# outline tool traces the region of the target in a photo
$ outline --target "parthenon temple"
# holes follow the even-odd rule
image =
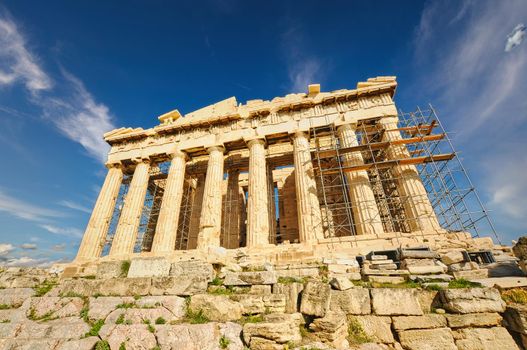
[[[437,216],[447,211],[434,198],[434,186],[422,170],[454,159],[455,153],[438,153],[432,145],[445,139],[445,132],[435,132],[439,125],[435,119],[429,122],[418,120],[403,125],[393,99],[397,85],[395,77],[375,77],[359,83],[355,89],[323,92],[318,84],[309,85],[305,93],[290,94],[270,100],[251,100],[242,105],[233,97],[184,115],[176,109],[158,117],[160,124],[152,128],[119,128],[105,134],[104,139],[111,147],[106,164],[108,171],[79,248],[76,262],[130,258],[134,256],[176,256],[180,254],[210,254],[220,251],[238,251],[285,255],[300,251],[323,255],[333,251],[400,246],[408,242],[430,242],[456,230],[447,219]]]

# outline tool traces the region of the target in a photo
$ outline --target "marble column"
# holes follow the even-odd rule
[[[360,170],[358,171],[347,171],[346,176],[348,183],[353,214],[355,230],[358,235],[367,234],[372,234],[381,235],[384,231],[372,188],[369,179],[368,174],[366,170]],[[337,131],[338,137],[342,148],[358,146],[355,125],[349,124],[338,126]],[[365,164],[360,151],[344,153],[342,159],[345,166],[356,166]]]
[[[420,230],[429,231],[439,231],[441,228],[431,204],[424,186],[415,165],[396,165],[393,169],[393,175],[397,180],[397,187],[411,231],[416,231]],[[403,139],[398,128],[398,117],[386,117],[379,120],[379,124],[384,130],[383,141],[395,141]],[[410,154],[405,145],[390,145],[387,150],[388,159],[400,159],[411,158]]]
[[[172,156],[171,164],[170,166],[162,200],[151,252],[157,253],[170,252],[175,250],[175,245],[180,211],[184,188],[183,187],[185,177],[186,159],[186,154],[180,151],[176,151]]]
[[[209,156],[201,212],[198,237],[197,246],[198,249],[205,249],[210,246],[220,247],[222,204],[222,184],[224,173],[224,148],[220,146],[214,146],[207,149]]]
[[[239,182],[239,177],[240,173],[238,168],[228,170],[227,187],[223,207],[224,207],[223,214],[223,221],[222,246],[228,249],[234,249],[239,247],[240,237],[240,219],[242,206]]]
[[[293,153],[294,157],[296,194],[297,208],[299,227],[299,239],[301,243],[312,243],[319,239],[323,238],[320,207],[316,185],[315,176],[311,157],[309,141],[305,132],[296,132],[293,136]]]
[[[272,167],[268,163],[267,170],[268,195],[269,225],[269,243],[276,244],[276,212],[275,193],[275,189],[273,177],[273,171]]]
[[[98,258],[102,251],[115,207],[123,177],[123,172],[120,164],[107,164],[108,170],[106,177],[101,189],[93,210],[77,254],[76,261],[89,260]]]
[[[141,216],[143,208],[149,180],[150,161],[147,159],[142,159],[137,162],[130,185],[128,192],[124,200],[124,204],[121,213],[110,251],[111,256],[132,254],[136,243]]]
[[[265,142],[263,139],[254,139],[249,141],[248,140],[249,154],[248,194],[247,236],[247,247],[261,246],[269,243],[269,218],[267,172]]]

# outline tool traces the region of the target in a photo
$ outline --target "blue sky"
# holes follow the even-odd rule
[[[382,1],[376,2],[354,1],[272,1],[263,3],[224,0],[208,1],[45,1],[6,0],[0,6],[0,260],[8,264],[41,264],[73,258],[105,174],[103,163],[107,147],[101,139],[102,133],[119,126],[152,127],[157,123],[156,116],[176,108],[186,113],[231,96],[241,101],[257,98],[267,99],[291,92],[304,92],[308,83],[320,82],[324,91],[354,87],[356,82],[380,75],[397,75],[399,84],[396,100],[400,108],[407,110],[432,102],[438,110],[446,128],[453,133],[454,141],[504,241],[509,241],[527,232],[527,153],[527,46],[518,35],[513,39],[518,45],[506,51],[507,37],[519,23],[527,23],[527,1]]]

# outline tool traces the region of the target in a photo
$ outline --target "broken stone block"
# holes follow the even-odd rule
[[[92,336],[90,337],[84,338],[77,340],[73,340],[67,341],[59,345],[56,349],[57,350],[90,350],[94,349],[96,344],[100,339],[96,336]]]
[[[294,313],[298,311],[299,306],[299,298],[300,294],[303,290],[304,286],[302,283],[295,282],[293,283],[284,284],[282,283],[278,283],[273,286],[273,294],[281,294],[285,296],[285,303],[286,301],[285,312],[288,313]]]
[[[495,326],[500,325],[502,318],[498,313],[479,313],[475,314],[460,314],[454,315],[450,314],[446,316],[447,321],[450,328],[480,327]]]
[[[47,317],[61,318],[71,316],[78,316],[84,305],[84,301],[80,298],[76,297],[71,298],[49,297],[32,297],[30,300],[30,306],[27,312],[27,316],[31,318],[36,319]]]
[[[518,304],[512,304],[507,306],[505,311],[503,315],[507,328],[516,332],[527,335],[527,306]]]
[[[380,283],[385,283],[398,284],[403,283],[407,280],[404,277],[400,276],[381,276],[369,275],[371,276],[367,276],[367,280],[371,282]]]
[[[447,328],[437,328],[433,329],[409,330],[398,332],[400,342],[404,349],[413,350],[421,350],[425,349],[430,350],[458,350],[451,331]]]
[[[266,349],[260,345],[263,343],[272,346],[279,344],[285,344],[289,342],[299,342],[302,338],[300,331],[299,326],[303,321],[302,314],[271,314],[265,316],[263,322],[255,323],[246,323],[243,327],[243,337],[246,344],[249,344],[251,349],[255,348]]]
[[[490,288],[464,288],[460,289],[452,289],[444,290],[440,292],[442,302],[445,309],[453,313],[460,313],[465,314],[469,313],[490,312],[503,312],[505,309],[505,302],[501,299],[501,295],[496,289]]]
[[[160,349],[183,349],[196,350],[207,349],[213,344],[217,347],[219,342],[220,334],[217,323],[211,322],[212,323],[200,324],[161,325],[156,326],[156,336]],[[228,332],[226,336],[233,345],[241,343],[239,339],[240,333],[236,336]],[[237,326],[239,332],[241,332],[241,326]],[[242,347],[233,347],[235,349],[242,349]]]
[[[390,317],[378,316],[353,316],[350,318],[350,322],[358,322],[367,337],[373,342],[389,344],[396,342],[391,331],[391,321]]]
[[[186,302],[184,298],[176,296],[144,296],[133,302],[140,308],[151,308],[162,307],[166,309],[170,312],[177,318],[184,318],[186,311]]]
[[[363,315],[371,313],[370,296],[368,289],[356,287],[343,291],[331,290],[330,310],[337,312],[342,312],[347,315]]]
[[[109,344],[111,349],[118,349],[124,343],[125,349],[151,349],[158,345],[154,334],[150,332],[144,324],[137,324],[135,325],[112,325],[108,327],[108,335],[105,337]],[[107,326],[106,324],[103,328]]]
[[[512,337],[504,327],[494,327],[492,328],[461,328],[453,332],[457,347],[460,350],[487,349],[496,349],[519,350],[519,349]]]
[[[423,313],[420,305],[416,296],[416,292],[411,289],[374,288],[369,292],[371,292],[373,312],[378,315],[422,315]]]
[[[352,282],[348,279],[344,277],[334,277],[330,282],[331,286],[338,290],[346,290],[351,288],[354,286]]]
[[[168,295],[189,296],[206,292],[208,286],[208,282],[206,279],[198,277],[177,277],[169,276],[167,277],[153,277],[151,280],[151,284],[150,295]]]
[[[406,268],[410,266],[436,266],[435,260],[433,259],[421,259],[405,258],[401,263],[401,268]]]
[[[251,285],[255,284],[262,285],[274,284],[277,283],[277,277],[275,271],[250,271],[248,272],[228,272],[225,277],[223,284],[226,286],[240,286]]]
[[[248,294],[236,294],[229,297],[233,300],[239,302],[242,306],[243,311],[241,312],[245,315],[265,313],[284,313],[286,308],[286,299],[285,295],[281,294],[252,295]]]
[[[20,306],[27,299],[35,294],[35,291],[31,288],[6,288],[1,291],[0,296],[0,305],[4,305],[12,308],[16,308]]]
[[[407,269],[408,270],[410,274],[441,274],[447,271],[446,270],[443,266],[442,266],[437,265],[433,266],[408,266]]]
[[[104,319],[120,304],[128,303],[132,303],[135,301],[133,297],[101,297],[95,298],[91,297],[89,300],[89,305],[88,318],[92,320]]]
[[[477,263],[473,262],[461,262],[459,263],[453,263],[448,266],[448,270],[449,272],[466,271],[475,270],[479,269],[479,265]]]
[[[310,324],[309,328],[313,331],[315,336],[323,342],[331,345],[339,349],[346,348],[350,345],[347,340],[348,333],[348,329],[346,316],[342,313],[334,312],[329,312],[322,318],[317,318]]]
[[[251,285],[250,289],[249,294],[263,295],[264,294],[271,294],[272,286],[270,285]]]
[[[441,260],[444,264],[449,265],[463,262],[465,259],[464,255],[462,251],[451,251],[446,253],[441,256]]]
[[[331,289],[329,284],[324,283],[316,281],[309,281],[306,285],[302,294],[301,301],[300,309],[301,313],[314,316],[323,317],[328,309],[330,302],[330,295]]]
[[[437,252],[426,250],[402,250],[401,253],[401,258],[404,259],[408,258],[419,259],[435,259],[439,258],[439,254]]]
[[[241,304],[231,300],[227,296],[217,295],[199,294],[191,297],[189,305],[189,309],[196,313],[201,310],[208,319],[212,321],[218,321],[222,322],[239,320],[242,316],[243,308]]]
[[[168,276],[170,271],[171,265],[165,258],[159,257],[150,257],[148,258],[136,258],[132,260],[130,266],[127,277],[131,278],[138,277],[157,277]]]
[[[157,307],[155,308],[135,308],[117,309],[111,312],[106,318],[105,323],[110,324],[116,324],[116,322],[120,317],[124,317],[124,320],[132,324],[140,324],[147,320],[154,325],[156,319],[163,318],[167,322],[173,322],[181,320],[186,314],[176,316],[164,307]]]
[[[46,335],[46,338],[57,339],[64,339],[69,340],[74,339],[78,339],[85,335],[90,329],[90,326],[81,319],[77,317],[68,317],[68,318],[52,320],[46,323],[50,327]]]
[[[455,278],[458,279],[462,279],[460,278],[471,280],[488,278],[488,269],[476,269],[478,270],[462,271],[457,271],[452,273]]]
[[[438,328],[442,328],[446,327],[447,323],[445,316],[441,315],[433,314],[428,314],[420,316],[400,316],[392,318],[393,322],[393,328],[398,331],[402,331],[412,329],[423,329]]]
[[[98,279],[108,279],[113,278],[126,277],[125,273],[128,273],[122,268],[124,261],[104,261],[97,264],[96,277]]]
[[[191,278],[206,279],[209,283],[214,277],[214,270],[211,264],[203,261],[195,260],[191,260],[189,261],[184,261],[176,262],[172,264],[169,272],[170,276],[188,279]],[[241,269],[237,264],[236,266],[241,270]],[[233,264],[230,268],[234,268]]]

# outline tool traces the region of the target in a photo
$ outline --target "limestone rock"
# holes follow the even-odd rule
[[[63,319],[58,319],[47,322],[47,324],[50,328],[46,334],[46,338],[59,339],[65,339],[69,340],[74,339],[79,339],[90,330],[90,326],[81,319],[74,317],[71,317]],[[31,326],[28,330],[28,333],[32,333]]]
[[[122,316],[126,322],[133,324],[141,324],[147,321],[153,324],[157,319],[161,317],[167,322],[171,322],[180,320],[185,316],[183,315],[176,316],[165,308],[161,307],[155,308],[137,308],[117,309],[111,312],[108,316],[105,321],[106,324],[116,324],[117,319]]]
[[[124,261],[103,261],[105,262],[100,262],[97,266],[96,274],[96,278],[101,279],[108,279],[112,278],[127,277],[123,274],[126,272],[123,266]]]
[[[441,291],[441,298],[444,308],[453,313],[460,313],[464,314],[468,313],[489,312],[503,312],[505,309],[505,303],[501,298],[500,294],[496,289],[490,288],[464,288],[462,289],[450,289]]]
[[[21,326],[20,324],[10,323],[0,323],[0,339],[5,338],[14,338],[20,330]]]
[[[331,311],[340,311],[348,315],[363,315],[371,313],[370,297],[369,290],[365,288],[353,288],[343,291],[331,290],[330,307]]]
[[[151,279],[149,278],[137,277],[139,278],[116,278],[101,280],[97,287],[97,292],[103,295],[132,296],[137,295],[148,295],[150,291],[151,283]],[[96,291],[92,291],[93,294]]]
[[[489,274],[489,270],[485,268],[486,269],[478,269],[466,271],[456,271],[452,272],[453,276],[457,279],[464,278],[462,279],[474,280],[488,278]]]
[[[523,236],[518,239],[517,243],[513,246],[512,250],[514,254],[518,259],[522,260],[526,260],[527,258],[527,236]]]
[[[391,331],[391,321],[390,317],[378,316],[352,316],[351,319],[352,323],[354,319],[354,321],[358,322],[364,332],[369,339],[374,342],[385,343],[394,343],[395,340]]]
[[[187,279],[190,278],[194,278],[203,279],[207,281],[211,281],[214,277],[214,270],[211,264],[203,261],[195,260],[191,260],[189,261],[184,261],[176,262],[171,265],[170,272],[170,276]]]
[[[285,296],[285,304],[286,302],[285,311],[287,313],[294,313],[298,311],[298,301],[300,294],[303,290],[304,286],[302,283],[295,282],[293,283],[284,284],[282,283],[278,283],[273,286],[273,294],[281,294]]]
[[[317,338],[324,342],[332,345],[340,349],[345,348],[349,345],[347,339],[348,331],[347,320],[345,314],[337,312],[329,312],[322,318],[317,318],[311,323],[309,327]]]
[[[251,285],[250,289],[249,294],[262,295],[267,294],[271,294],[272,288],[272,286],[270,285]]]
[[[381,276],[369,275],[371,276],[367,276],[367,280],[371,282],[381,283],[385,283],[398,284],[403,283],[406,281],[404,277],[400,276]]]
[[[502,318],[498,313],[479,313],[475,314],[468,314],[450,315],[446,315],[447,322],[449,327],[452,328],[480,327],[496,326],[501,324]]]
[[[186,310],[186,303],[184,298],[176,296],[146,296],[134,301],[136,305],[141,308],[149,308],[162,307],[166,309],[172,313],[176,318],[181,318],[185,316]]]
[[[447,323],[445,318],[443,315],[431,314],[426,314],[422,316],[405,316],[393,317],[393,328],[398,331],[402,331],[412,329],[421,329],[438,328],[442,328],[446,327]]]
[[[470,261],[472,262],[465,262],[453,263],[448,266],[448,271],[453,272],[464,271],[468,271],[475,270],[479,269],[479,265],[477,263]]]
[[[225,323],[219,324],[219,329],[220,335],[229,340],[228,350],[240,350],[245,349],[242,340],[242,326],[236,323],[230,322]],[[219,344],[219,339],[218,342]]]
[[[6,305],[12,308],[16,308],[20,306],[26,299],[34,295],[35,291],[30,288],[6,288],[1,291],[0,296],[0,305]]]
[[[27,313],[28,317],[37,319],[45,317],[59,317],[78,316],[83,307],[84,302],[81,298],[75,297],[71,298],[49,297],[32,297],[30,300],[30,306]]]
[[[505,323],[506,321],[507,328],[516,332],[523,334],[527,334],[527,306],[518,304],[513,304],[507,306],[505,313],[503,315]]]
[[[446,270],[443,266],[437,265],[433,266],[408,266],[407,269],[408,270],[410,274],[440,274],[446,272]]]
[[[328,309],[329,308],[331,291],[329,284],[324,283],[316,281],[309,281],[306,285],[302,294],[300,309],[301,313],[314,316],[323,317]]]
[[[160,349],[181,349],[190,350],[217,349],[219,334],[216,323],[208,323],[206,324],[200,324],[164,325],[156,326],[156,335]]]
[[[226,321],[237,320],[241,318],[243,309],[241,304],[231,300],[227,296],[217,295],[199,294],[191,297],[189,307],[192,311],[197,312],[201,310],[208,319],[214,321],[220,321],[224,322]]]
[[[266,349],[260,345],[266,343],[271,346],[275,346],[272,343],[283,344],[290,342],[296,342],[302,339],[300,332],[299,326],[303,320],[301,314],[269,314],[271,315],[266,315],[263,322],[255,323],[246,323],[243,328],[243,337],[246,344],[250,344],[250,349]],[[261,338],[265,341],[260,341]]]
[[[504,327],[494,327],[492,328],[464,328],[454,331],[454,337],[456,340],[456,345],[459,350],[474,350],[478,349],[487,350],[501,349],[514,350],[520,350],[511,336]]]
[[[168,276],[170,271],[171,265],[165,258],[161,257],[150,257],[148,258],[136,258],[131,261],[130,267],[127,275],[129,278],[140,277],[151,277]]]
[[[207,279],[200,277],[174,277],[170,276],[168,277],[153,277],[151,283],[152,283],[150,293],[152,295],[169,295],[188,296],[206,292],[208,284]]]
[[[240,285],[238,286],[258,284],[260,285],[273,284],[277,283],[277,274],[273,271],[250,271],[248,272],[228,272],[225,277],[223,284],[227,286],[234,285]]]
[[[402,250],[401,253],[401,258],[404,259],[408,258],[419,259],[434,259],[439,258],[439,256],[437,252],[425,250]]]
[[[89,305],[88,318],[92,320],[104,319],[120,304],[129,303],[133,303],[135,300],[131,297],[101,297],[95,298],[91,297],[89,300]]]
[[[95,336],[90,336],[92,337],[89,337],[77,340],[73,340],[65,342],[59,345],[56,349],[57,350],[92,350],[100,339],[99,338]]]
[[[451,251],[446,253],[441,256],[441,260],[444,264],[449,265],[463,262],[465,259],[463,254],[462,251]]]
[[[237,295],[232,295],[230,299],[240,303],[243,309],[242,313],[246,315],[264,313],[284,313],[286,308],[286,299],[285,295],[281,294],[256,295],[244,294],[239,294]]]
[[[440,297],[439,299],[438,291],[429,290],[421,289],[416,289],[415,293],[420,306],[424,313],[430,313],[434,309],[440,308],[441,306]]]
[[[449,328],[436,328],[435,329],[413,330],[408,330],[399,332],[399,340],[404,349],[413,350],[458,350],[454,341],[454,338]]]
[[[354,286],[352,282],[347,278],[343,277],[334,277],[330,282],[331,286],[338,290],[346,290],[351,288]]]
[[[151,349],[157,345],[156,337],[147,328],[144,324],[139,324],[135,325],[115,325],[109,326],[105,333],[109,334],[105,337],[112,349],[118,349],[123,342],[127,350]],[[107,327],[106,324],[103,328]]]
[[[416,296],[416,292],[411,289],[401,289],[379,288],[371,289],[371,292],[373,312],[378,315],[422,315],[423,312]]]

